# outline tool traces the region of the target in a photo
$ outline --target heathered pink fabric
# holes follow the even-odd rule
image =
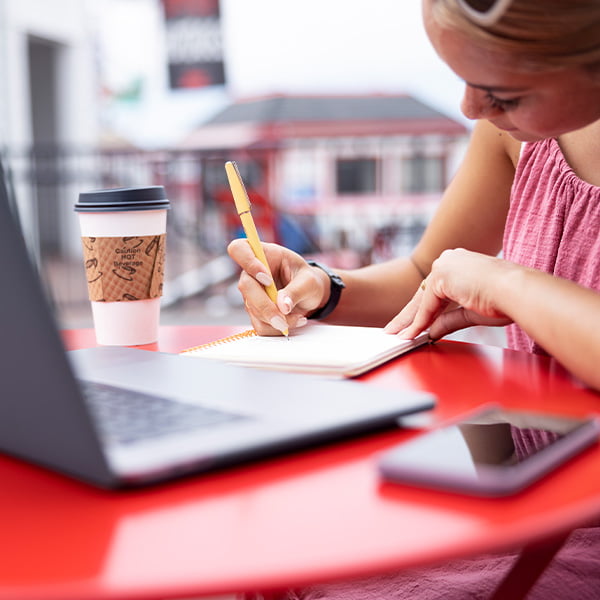
[[[513,184],[510,207],[504,235],[503,256],[508,260],[578,282],[583,285],[600,291],[600,187],[594,186],[580,179],[567,162],[556,140],[551,139],[533,143],[524,144]],[[544,350],[515,325],[510,325],[507,332],[508,345],[512,348],[543,354]]]

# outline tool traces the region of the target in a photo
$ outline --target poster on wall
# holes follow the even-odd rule
[[[219,0],[162,0],[165,18],[167,55],[170,89],[202,88],[208,86],[225,84],[225,80]]]

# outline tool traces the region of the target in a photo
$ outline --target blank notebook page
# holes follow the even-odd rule
[[[304,327],[291,331],[288,339],[282,336],[259,336],[252,330],[184,351],[184,355],[218,359],[243,365],[285,370],[318,373],[350,377],[358,375],[427,342],[429,337],[426,333],[412,340],[402,340],[397,336],[384,333],[381,328],[331,325],[312,323]]]

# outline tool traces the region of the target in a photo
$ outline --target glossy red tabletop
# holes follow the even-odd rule
[[[600,446],[596,446],[526,492],[506,499],[481,499],[382,483],[375,472],[377,454],[415,433],[400,429],[133,492],[106,492],[9,458],[0,458],[0,530],[3,536],[0,563],[0,597],[12,600],[174,598],[275,588],[361,575],[414,566],[458,556],[516,546],[573,528],[600,513]],[[486,402],[573,415],[600,412],[600,396],[572,381],[553,361],[506,350],[466,343],[443,341],[400,358],[359,379],[379,386],[432,390],[439,398],[433,422],[450,418]],[[159,342],[148,349],[172,352],[235,332],[241,328],[207,327],[163,327]],[[92,330],[64,332],[68,348],[95,345]]]

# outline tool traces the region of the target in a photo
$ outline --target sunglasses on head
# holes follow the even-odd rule
[[[506,11],[513,0],[456,0],[459,6],[474,23],[486,26],[492,25],[498,21]]]

